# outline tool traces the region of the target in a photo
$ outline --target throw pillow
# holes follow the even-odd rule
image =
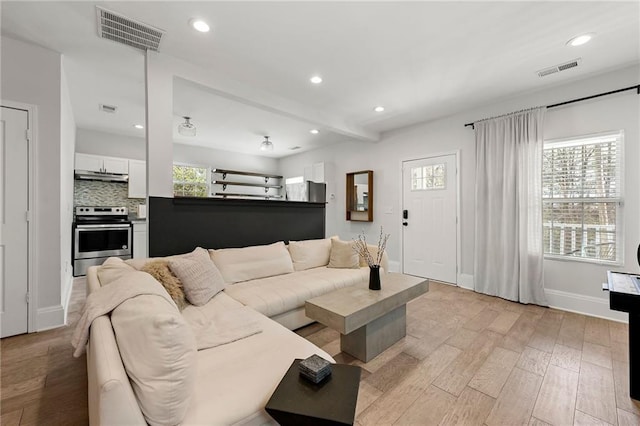
[[[124,262],[121,258],[115,257],[110,257],[98,268],[97,273],[100,283],[103,286],[108,284],[120,278],[125,275],[135,271],[135,268],[132,267]]]
[[[154,260],[147,263],[142,267],[141,271],[146,272],[160,282],[176,304],[179,310],[181,311],[185,308],[187,304],[181,281],[172,273],[167,260]]]
[[[351,242],[343,241],[331,238],[331,250],[329,263],[326,267],[333,268],[342,268],[359,269],[359,257],[353,248]]]
[[[168,260],[170,269],[182,283],[186,298],[194,305],[201,306],[207,303],[211,298],[224,289],[225,285],[224,280],[220,272],[210,258],[208,252],[204,249],[199,247],[187,255],[172,257]]]
[[[177,425],[182,423],[188,411],[190,401],[195,389],[197,370],[197,345],[194,333],[186,320],[170,301],[156,295],[143,294],[124,301],[111,312],[111,320],[121,358],[145,419],[149,425]],[[133,272],[131,285],[136,285],[146,280],[154,285],[161,285],[148,274],[141,272]]]
[[[289,246],[289,250],[293,263],[294,271],[300,271],[318,267],[325,266],[329,263],[331,248],[331,240],[327,238],[327,239],[308,240],[300,241],[290,241]]]

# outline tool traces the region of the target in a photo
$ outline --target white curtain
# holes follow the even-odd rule
[[[475,251],[475,290],[482,293],[498,296],[509,300],[546,306],[543,283],[542,208],[542,164],[544,107],[474,123],[476,142],[476,228]]]

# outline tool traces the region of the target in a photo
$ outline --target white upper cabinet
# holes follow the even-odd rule
[[[127,174],[128,172],[129,163],[128,159],[102,156],[88,154],[76,153],[75,156],[75,170],[82,170],[106,173]]]
[[[129,160],[128,198],[146,198],[146,162],[139,160]]]

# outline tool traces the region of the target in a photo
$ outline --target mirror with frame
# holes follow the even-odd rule
[[[360,221],[373,222],[373,171],[367,170],[357,172],[347,173],[346,178],[346,219],[352,221]]]

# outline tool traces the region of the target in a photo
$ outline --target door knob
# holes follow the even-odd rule
[[[403,227],[404,226],[408,226],[408,222],[402,222]]]

